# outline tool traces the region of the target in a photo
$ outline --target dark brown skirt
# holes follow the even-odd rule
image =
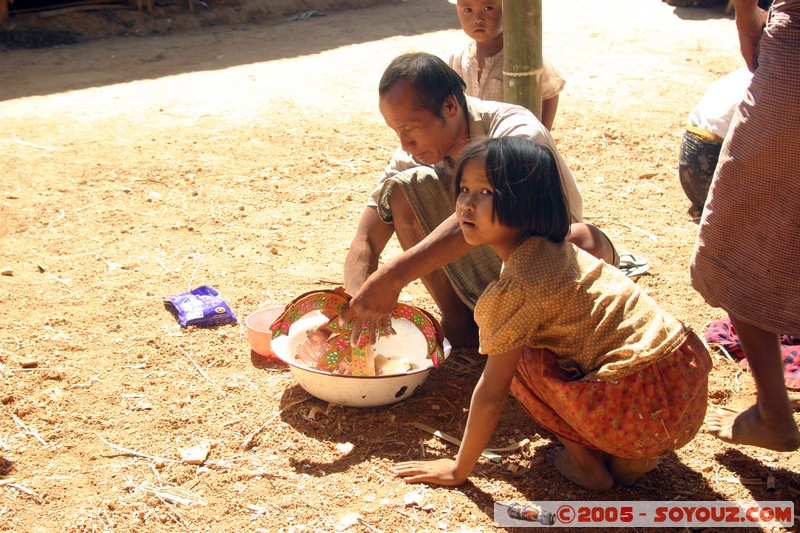
[[[800,0],[775,0],[760,43],[759,64],[743,102],[735,112],[729,132],[725,140],[705,207],[691,267],[692,284],[711,306],[723,308],[731,316],[774,333],[800,336],[800,171]]]

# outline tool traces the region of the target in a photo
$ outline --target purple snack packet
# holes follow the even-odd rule
[[[164,296],[165,301],[171,302],[178,312],[178,316],[181,327],[196,326],[204,326],[237,322],[236,317],[216,290],[208,286],[200,286],[188,292],[173,296]]]

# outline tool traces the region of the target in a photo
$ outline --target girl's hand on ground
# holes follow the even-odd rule
[[[405,478],[406,483],[427,482],[445,486],[453,486],[458,485],[464,482],[467,478],[461,479],[456,477],[456,462],[451,459],[440,459],[432,461],[409,461],[396,464],[391,470],[395,475]]]

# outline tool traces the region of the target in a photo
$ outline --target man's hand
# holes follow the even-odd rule
[[[431,461],[411,461],[399,463],[392,468],[392,472],[398,476],[404,478],[407,483],[427,482],[445,486],[456,486],[466,481],[466,477],[461,477],[456,474],[456,461],[451,459],[440,459]]]
[[[343,311],[339,318],[343,324],[354,320],[351,338],[353,344],[357,344],[362,332],[368,330],[370,344],[374,344],[377,340],[377,334],[380,327],[387,329],[391,327],[391,316],[398,300],[401,288],[396,288],[391,276],[381,269],[371,275],[353,296],[347,309]]]

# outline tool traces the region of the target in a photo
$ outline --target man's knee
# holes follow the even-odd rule
[[[416,222],[416,218],[409,202],[402,188],[398,186],[393,187],[389,201],[392,213],[392,220],[396,227],[399,224],[408,225],[410,221]]]
[[[389,204],[391,208],[392,216],[392,223],[398,240],[401,246],[405,250],[415,245],[427,236],[414,211],[406,195],[401,187],[394,187],[389,198]]]

